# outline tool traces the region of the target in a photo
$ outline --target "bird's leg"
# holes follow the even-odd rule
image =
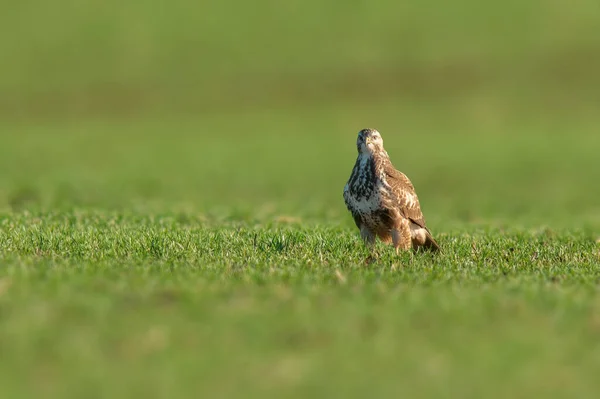
[[[360,229],[360,233],[361,237],[365,243],[371,250],[373,246],[374,246],[376,237],[374,233],[368,229],[365,225],[362,225]]]
[[[404,219],[397,228],[393,229],[391,233],[392,237],[392,241],[396,251],[396,254],[398,254],[400,250],[409,250],[412,246],[411,236],[409,224],[408,220]]]
[[[374,253],[374,246],[376,238],[375,234],[364,225],[362,225],[360,229],[360,234],[365,244],[369,250],[370,254],[366,259],[366,263],[369,264],[373,263],[377,257]]]

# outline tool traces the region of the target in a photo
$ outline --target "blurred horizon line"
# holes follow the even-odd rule
[[[530,97],[544,96],[552,92],[571,102],[585,102],[595,95],[594,88],[600,87],[600,53],[593,51],[570,51],[517,65],[492,65],[465,60],[425,63],[391,67],[330,69],[304,72],[252,72],[230,76],[224,75],[182,85],[174,82],[149,82],[133,84],[115,79],[55,90],[5,91],[4,95],[0,94],[0,116],[4,119],[107,116],[126,117],[161,111],[167,112],[200,113],[229,110],[236,110],[342,102],[360,103],[391,98],[400,99],[442,99],[478,93],[488,88],[494,89],[494,96],[521,94],[524,87]]]

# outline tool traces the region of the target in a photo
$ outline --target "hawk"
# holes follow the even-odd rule
[[[441,249],[426,226],[414,187],[407,176],[395,169],[388,155],[383,146],[383,141],[379,131],[372,129],[363,129],[358,133],[357,144],[358,156],[350,177],[344,189],[343,195],[347,208],[351,212],[363,240],[369,247],[375,243],[376,236],[385,243],[392,243],[396,251],[423,248],[434,251]]]

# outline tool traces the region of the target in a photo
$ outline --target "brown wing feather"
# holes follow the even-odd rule
[[[414,187],[412,183],[406,175],[394,168],[391,162],[387,162],[384,168],[386,179],[391,188],[395,198],[396,206],[403,216],[409,219],[413,223],[426,230],[427,234],[426,242],[424,243],[424,247],[431,250],[436,251],[440,250],[439,244],[435,241],[426,225]],[[407,194],[414,196],[414,200],[409,203],[406,198]]]
[[[424,217],[419,204],[418,198],[412,183],[406,175],[394,168],[391,162],[387,162],[384,168],[385,173],[387,177],[387,182],[391,188],[395,198],[396,206],[403,216],[409,219],[414,223],[427,230]],[[411,195],[414,197],[414,201],[407,201],[407,195]]]

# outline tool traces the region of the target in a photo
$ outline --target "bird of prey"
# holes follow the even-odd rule
[[[358,156],[350,177],[344,189],[344,198],[347,208],[351,212],[363,240],[369,247],[375,243],[376,236],[385,243],[392,243],[396,251],[422,248],[434,251],[441,249],[426,226],[414,186],[406,175],[395,169],[388,155],[383,146],[383,141],[379,131],[372,129],[363,129],[358,133],[357,144]]]

